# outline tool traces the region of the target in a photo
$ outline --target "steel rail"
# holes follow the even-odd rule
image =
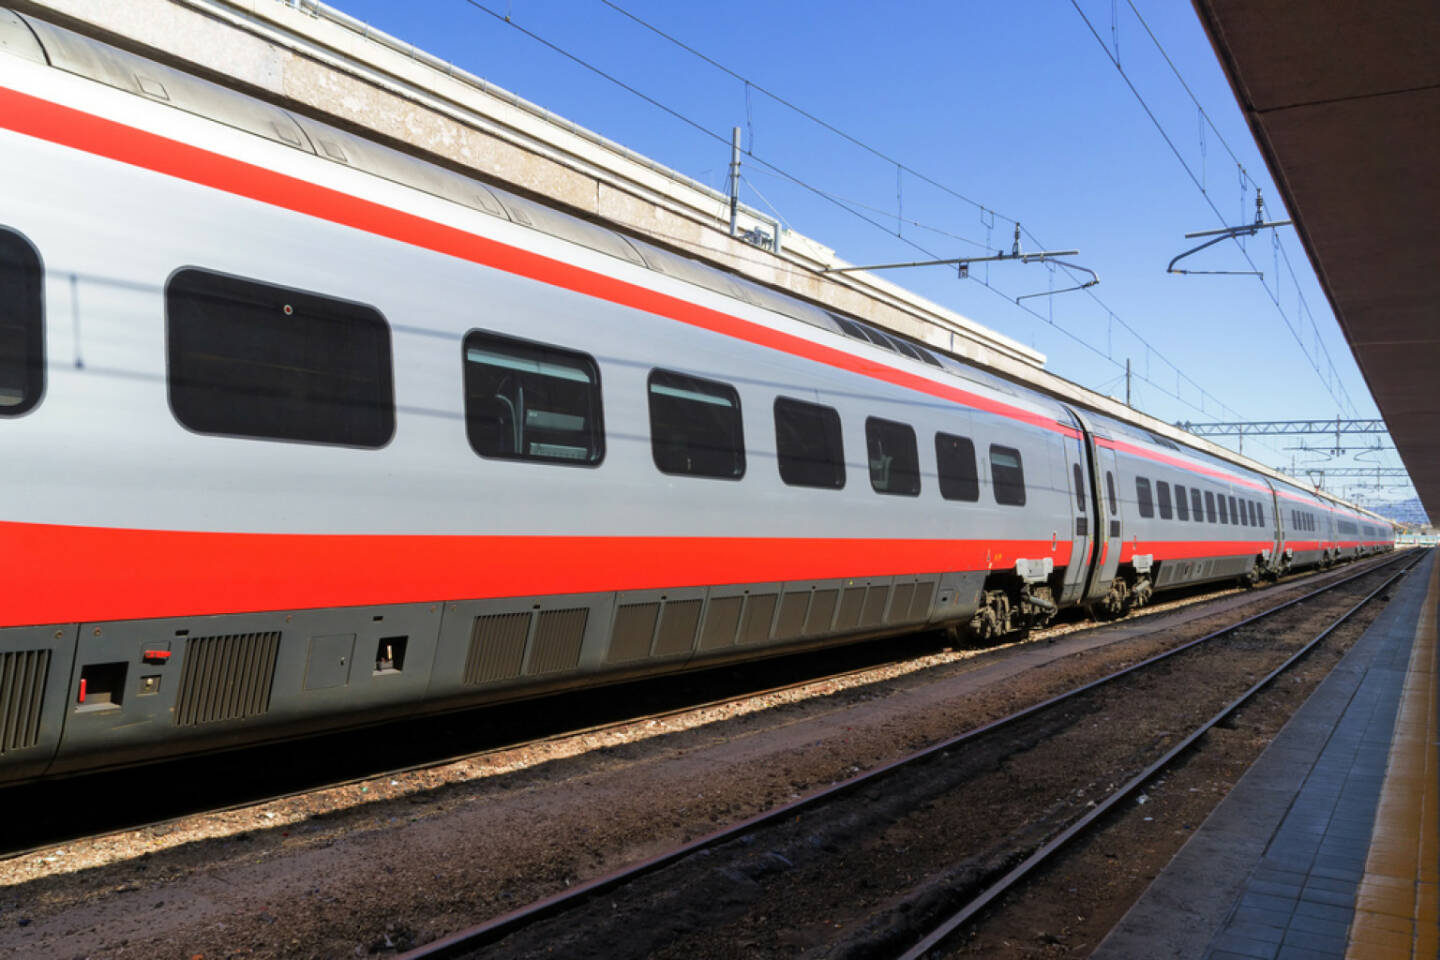
[[[622,886],[638,878],[661,869],[699,851],[713,847],[765,825],[783,820],[798,812],[878,781],[894,772],[988,734],[1199,645],[1228,634],[1408,558],[1402,555],[1379,562],[1222,628],[1016,712],[964,732],[784,804],[729,825],[670,850],[577,885],[507,913],[400,954],[395,960],[452,960],[481,947],[492,944],[532,924],[561,913],[587,899]]]
[[[1409,565],[1393,574],[1383,583],[1352,606],[1291,656],[1197,728],[1163,755],[1031,855],[934,929],[916,945],[900,956],[899,960],[918,960],[931,950],[941,945],[980,911],[1018,884],[1022,879],[1092,827],[1115,806],[1129,797],[1188,750],[1202,737],[1294,665],[1375,597],[1413,569],[1422,558],[1416,556]]]

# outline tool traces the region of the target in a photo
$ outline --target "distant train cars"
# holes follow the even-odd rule
[[[0,780],[32,779],[931,627],[999,634],[1044,622],[1066,606],[1116,614],[1171,586],[1263,576],[1393,547],[1393,527],[1376,517],[1068,402],[1018,387],[914,342],[29,16],[0,15],[0,277],[7,307],[0,315],[0,506]]]

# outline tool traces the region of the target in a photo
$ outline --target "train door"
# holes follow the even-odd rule
[[[1072,409],[1070,413],[1081,430],[1081,437],[1075,442],[1073,455],[1066,462],[1073,496],[1077,490],[1083,490],[1084,513],[1077,512],[1076,530],[1081,529],[1080,519],[1087,536],[1083,547],[1086,560],[1082,570],[1076,571],[1080,602],[1090,602],[1102,599],[1107,595],[1118,566],[1121,533],[1114,475],[1116,458],[1113,450],[1100,447],[1089,424],[1081,413]],[[1077,469],[1083,485],[1076,484]],[[1074,546],[1081,550],[1078,536]]]
[[[1272,570],[1280,570],[1284,562],[1285,532],[1282,501],[1275,486],[1267,480],[1266,483],[1270,493],[1267,499],[1268,508],[1271,512],[1266,521],[1272,542],[1271,552],[1269,560]]]
[[[1095,561],[1095,533],[1099,520],[1091,478],[1086,432],[1081,427],[1075,437],[1065,441],[1065,487],[1069,489],[1070,497],[1067,511],[1072,517],[1068,530],[1061,534],[1070,540],[1070,553],[1060,599],[1062,604],[1076,603],[1083,597],[1089,576]],[[1079,429],[1081,423],[1072,415],[1072,420]]]

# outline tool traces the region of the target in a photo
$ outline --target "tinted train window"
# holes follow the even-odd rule
[[[1175,507],[1177,518],[1181,521],[1189,521],[1189,504],[1187,498],[1187,490],[1183,485],[1175,484]]]
[[[876,492],[912,496],[919,494],[920,480],[916,437],[912,426],[871,416],[866,422],[867,450],[872,487]]]
[[[1150,518],[1154,516],[1154,508],[1150,483],[1147,478],[1136,477],[1137,502],[1139,515],[1144,518]]]
[[[1224,494],[1217,495],[1219,522],[1222,524],[1228,524],[1229,520],[1226,505],[1226,498]]]
[[[38,255],[33,247],[16,233],[0,228],[0,303],[5,305],[0,312],[0,416],[17,416],[30,410],[38,403],[44,388],[44,359],[42,269]]]
[[[1256,506],[1257,514],[1257,525],[1262,526],[1266,525],[1264,508],[1262,503],[1257,502]]]
[[[1258,507],[1256,502],[1252,500],[1253,501],[1249,501],[1248,509],[1251,523],[1254,526],[1259,526],[1261,522],[1258,515]]]
[[[395,425],[389,328],[383,317],[371,307],[288,288],[195,269],[183,269],[172,276],[166,291],[170,407],[181,424],[200,433],[370,447],[382,447],[393,435]]]
[[[1233,524],[1242,525],[1246,524],[1246,520],[1243,512],[1237,505],[1236,497],[1230,496],[1228,499]]]
[[[1217,513],[1214,493],[1210,491],[1204,491],[1205,510],[1207,522],[1212,523],[1217,523]]]
[[[1165,481],[1157,481],[1156,486],[1156,491],[1160,517],[1167,520],[1172,518],[1173,514],[1171,502],[1171,493],[1169,483]]]
[[[1077,508],[1078,512],[1085,513],[1085,505],[1084,486],[1082,469],[1079,464],[1073,464],[1073,478]]]
[[[1202,500],[1202,492],[1197,488],[1191,488],[1191,504],[1194,522],[1204,522],[1204,510]]]
[[[940,492],[943,499],[974,502],[979,500],[979,482],[973,442],[967,438],[938,432],[935,436],[935,446]]]
[[[998,504],[1022,506],[1026,503],[1026,495],[1021,454],[1017,449],[992,444],[989,449],[994,497]]]
[[[834,408],[779,396],[774,406],[779,471],[783,482],[789,485],[840,489],[846,484],[840,416]]]
[[[653,460],[662,473],[738,480],[745,473],[745,456],[739,397],[734,388],[727,384],[654,369],[648,378],[648,396]]]
[[[1116,489],[1112,472],[1107,471],[1106,478],[1107,494],[1111,515],[1115,517],[1119,513]]]
[[[591,357],[581,353],[481,331],[472,331],[463,342],[466,426],[470,444],[477,454],[487,458],[528,460],[578,466],[599,464],[604,454],[599,370]]]

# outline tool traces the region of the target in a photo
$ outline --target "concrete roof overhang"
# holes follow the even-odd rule
[[[1389,0],[1383,3],[1359,3],[1354,0],[1193,0],[1353,353],[1430,517],[1440,519],[1440,9],[1433,0]]]

